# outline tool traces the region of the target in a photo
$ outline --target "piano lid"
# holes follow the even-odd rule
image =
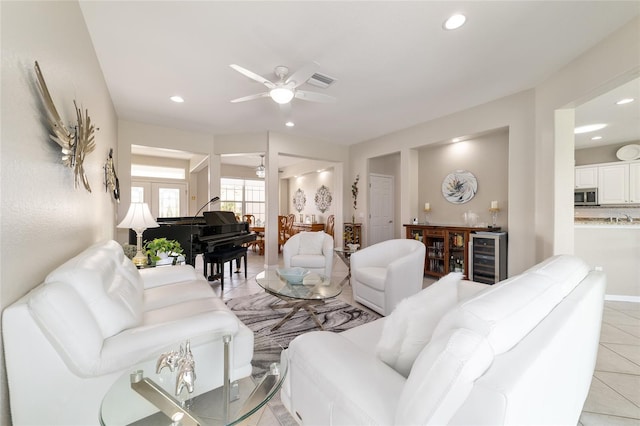
[[[228,211],[204,211],[203,214],[205,221],[207,225],[220,225],[237,224],[239,223],[236,218],[234,212]]]

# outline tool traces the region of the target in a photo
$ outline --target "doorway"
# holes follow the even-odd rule
[[[370,209],[370,218],[369,245],[388,240],[393,238],[394,232],[394,176],[375,174],[370,174],[369,177],[370,186],[369,191]]]

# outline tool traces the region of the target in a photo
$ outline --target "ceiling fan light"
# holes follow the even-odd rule
[[[269,93],[270,97],[278,104],[287,104],[293,99],[294,95],[293,91],[289,89],[281,87],[273,88]]]

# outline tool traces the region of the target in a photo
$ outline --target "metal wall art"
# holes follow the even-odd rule
[[[323,184],[317,191],[315,198],[315,202],[316,206],[320,212],[324,213],[330,206],[332,201],[332,197],[331,193],[328,188]]]
[[[88,114],[88,109],[83,112],[78,108],[74,99],[74,108],[76,112],[76,123],[70,126],[71,130],[68,129],[63,122],[56,108],[46,84],[44,78],[37,61],[35,61],[35,68],[38,84],[47,113],[47,119],[50,129],[50,139],[55,142],[61,147],[62,153],[62,161],[65,166],[74,169],[74,187],[78,188],[81,180],[85,189],[89,192],[92,192],[83,166],[84,160],[86,155],[94,151],[95,147],[94,136],[95,127],[91,124],[91,120]]]
[[[115,201],[118,202],[120,201],[120,197],[119,180],[117,176],[113,159],[113,149],[110,149],[107,160],[104,167],[105,171],[105,192],[111,191]]]
[[[299,188],[294,194],[293,201],[294,207],[296,211],[300,212],[304,209],[306,202],[306,197],[303,191]]]
[[[471,200],[475,195],[477,191],[477,181],[475,176],[470,172],[463,170],[456,170],[445,177],[442,184],[442,193],[446,200],[455,204],[462,204]]]

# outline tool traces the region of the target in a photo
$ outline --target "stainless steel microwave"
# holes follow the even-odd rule
[[[589,206],[598,205],[598,192],[597,188],[576,188],[574,191],[574,206]]]

